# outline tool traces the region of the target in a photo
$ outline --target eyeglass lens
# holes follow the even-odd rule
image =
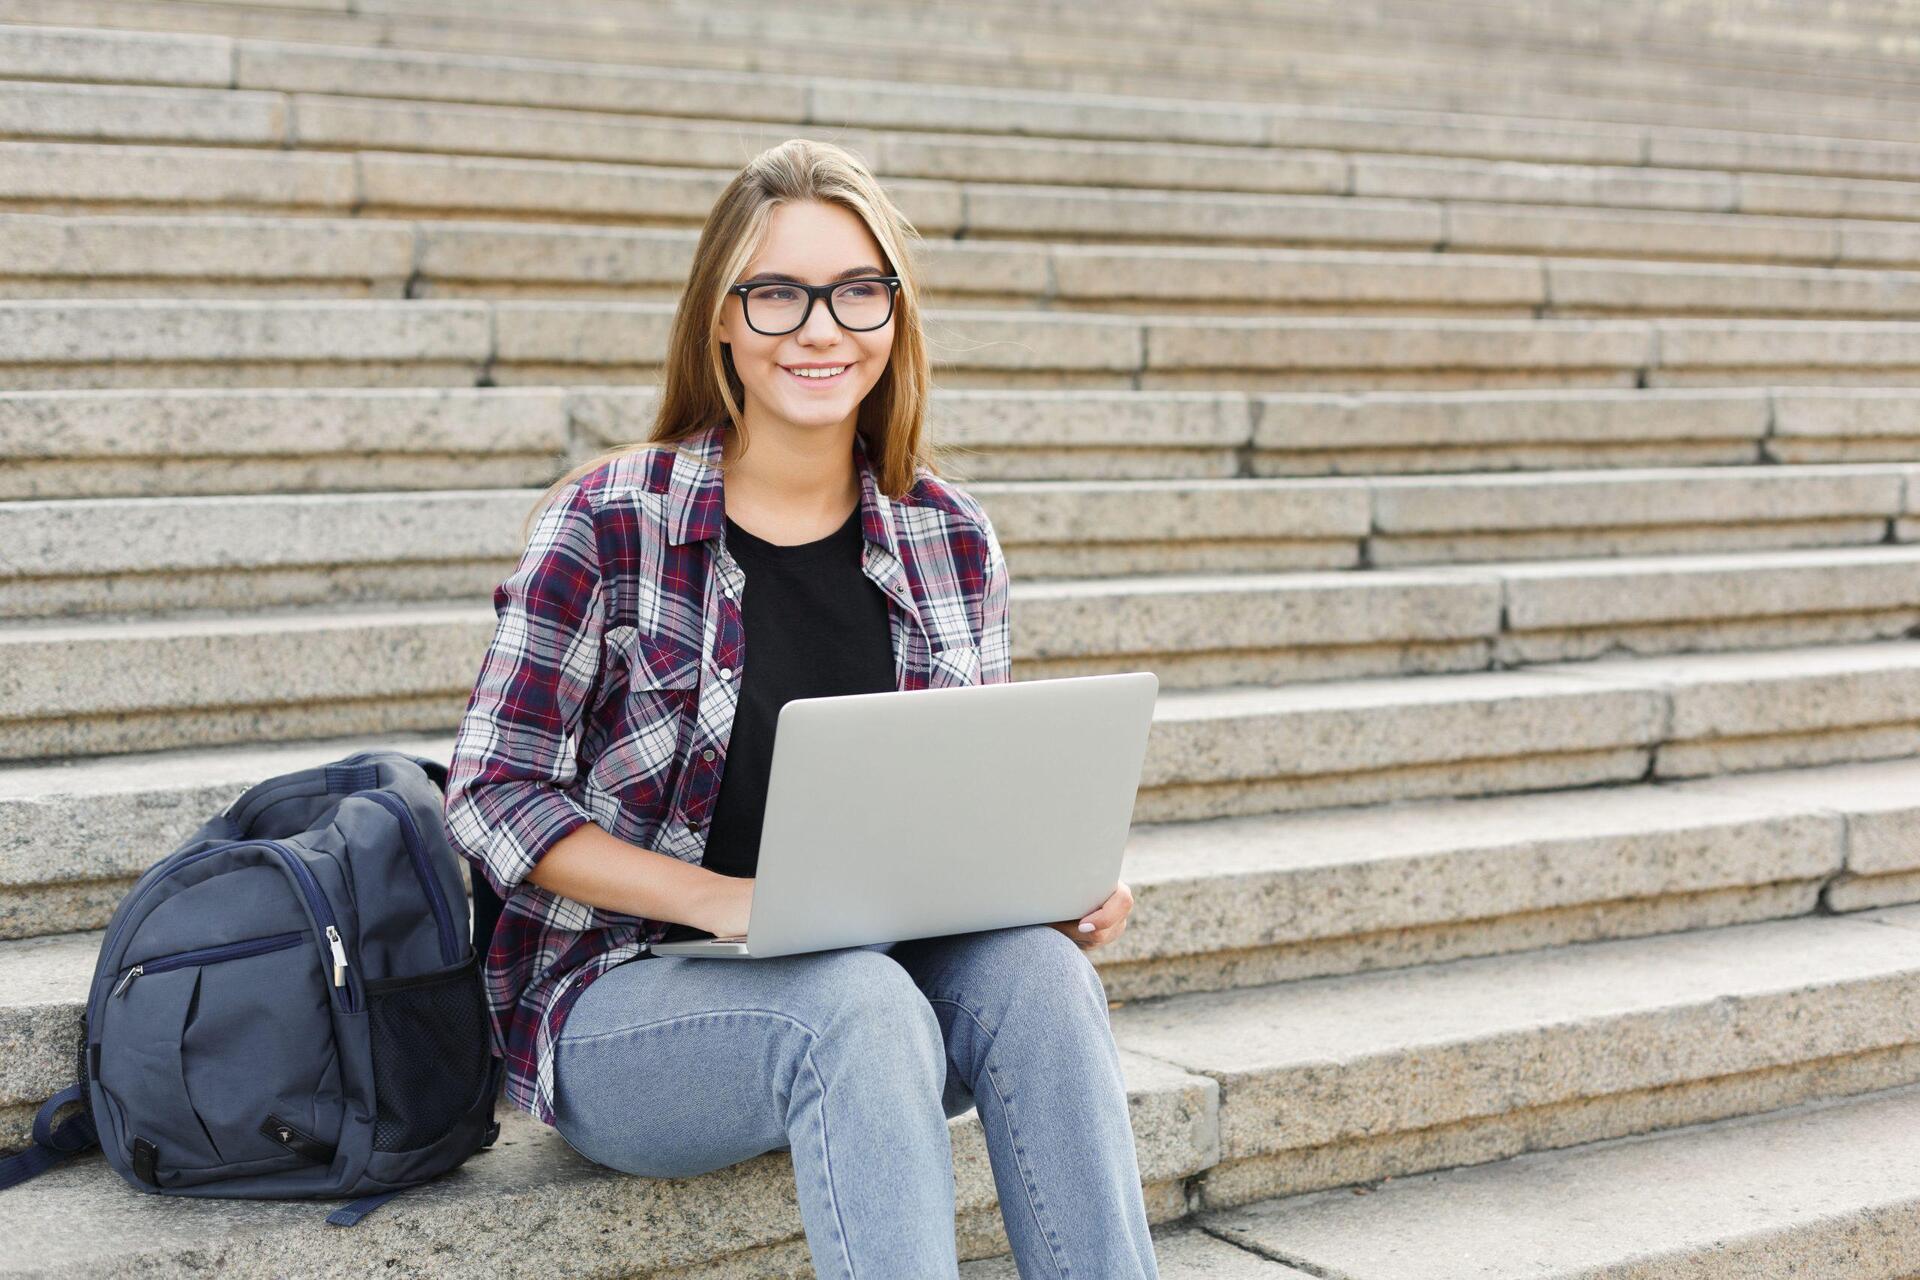
[[[892,307],[892,291],[886,284],[872,281],[852,281],[836,287],[831,295],[832,315],[843,327],[856,330],[877,328],[889,319]],[[755,287],[745,295],[748,324],[761,331],[782,332],[799,327],[810,297],[805,290],[790,285],[774,283]]]

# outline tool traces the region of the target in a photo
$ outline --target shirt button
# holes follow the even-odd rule
[[[734,590],[729,586],[723,588],[723,593],[726,598],[730,599],[734,597]]]
[[[707,761],[712,761],[715,757],[715,751],[708,749],[703,752],[703,759]]]
[[[719,673],[722,679],[730,679],[733,673],[731,667],[723,667]]]

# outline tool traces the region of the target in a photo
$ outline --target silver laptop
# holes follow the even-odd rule
[[[1157,675],[1138,672],[789,700],[779,710],[748,928],[744,935],[657,943],[649,949],[656,955],[759,958],[1078,918],[1101,904],[1117,885],[1157,695]]]

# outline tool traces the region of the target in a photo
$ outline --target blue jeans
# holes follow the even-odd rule
[[[957,1277],[955,1185],[947,1120],[977,1104],[1012,1254],[1023,1280],[1157,1280],[1121,1066],[1111,1033],[1104,985],[1085,951],[1045,923],[760,959],[638,958],[599,976],[573,1005],[555,1049],[556,1128],[575,1151],[598,1164],[647,1177],[686,1178],[780,1149],[790,1150],[801,1217],[816,1275],[825,1280]]]

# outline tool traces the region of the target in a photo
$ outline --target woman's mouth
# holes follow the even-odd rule
[[[834,385],[845,378],[851,367],[851,363],[840,365],[801,369],[787,366],[781,366],[795,381],[812,386],[823,386]]]

